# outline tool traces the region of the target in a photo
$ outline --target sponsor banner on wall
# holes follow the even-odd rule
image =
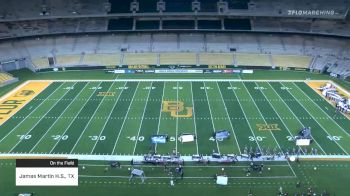
[[[144,73],[155,73],[155,70],[144,70]]]
[[[242,70],[242,73],[251,74],[253,74],[253,70]]]
[[[203,70],[191,69],[163,69],[159,70],[155,70],[155,73],[203,73]]]
[[[128,69],[126,70],[125,71],[126,74],[131,74],[135,73],[135,70],[131,70]]]
[[[222,73],[222,70],[213,70],[213,73]]]
[[[114,70],[113,73],[118,74],[124,74],[125,72],[125,70]]]

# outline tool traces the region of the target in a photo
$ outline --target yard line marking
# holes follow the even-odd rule
[[[87,129],[93,118],[90,118],[86,125],[85,126],[77,141],[76,142],[70,152],[70,154],[72,153],[76,146],[79,142],[81,138],[84,134]],[[106,97],[105,95],[99,103],[96,109],[92,115],[91,117],[94,117],[99,109],[103,102]],[[109,92],[112,87],[115,83],[114,81],[108,89],[107,92]],[[117,100],[114,105],[112,110],[111,110],[109,115],[108,117],[109,119],[110,115],[112,112],[117,102]],[[118,100],[121,95],[123,90],[125,89],[123,88],[119,95],[118,96]],[[107,118],[104,125],[105,126],[107,124],[108,120]],[[97,140],[95,141],[99,141],[99,139],[101,135],[101,131],[99,136]],[[124,84],[124,86],[125,88],[126,81]],[[104,126],[103,128],[102,130],[104,129]],[[96,143],[95,144],[96,146]]]
[[[272,136],[277,144],[279,148],[281,153],[283,154],[283,152],[277,140],[271,130],[270,131],[270,132]],[[262,114],[255,101],[253,99],[253,102],[261,116],[264,117]],[[287,162],[290,167],[290,168],[296,178],[296,174],[294,170],[290,164],[288,160]],[[252,96],[247,88],[243,82],[243,85],[251,98],[252,98]],[[265,123],[266,125],[267,123],[265,119],[263,119]]]
[[[159,133],[160,127],[160,123],[162,114],[163,104],[161,103],[159,118],[157,130],[157,136]],[[166,82],[164,82],[164,85],[162,95],[162,101],[164,97],[164,94],[166,86]],[[155,154],[157,151],[157,142],[155,145]]]
[[[100,138],[109,120],[109,119],[115,108],[119,99],[125,88],[123,88],[120,92],[117,99],[114,104],[111,111],[110,112],[107,119],[106,120],[99,134],[98,138]],[[99,140],[100,139],[97,139],[90,153],[91,155],[94,150]],[[127,83],[128,82],[125,82],[123,87],[125,87]],[[115,82],[113,82],[110,88],[114,85]],[[74,146],[71,152],[72,152],[75,147],[76,146]],[[103,101],[102,99],[102,101],[99,106],[100,106]],[[95,112],[99,109],[97,108]],[[93,117],[95,114],[94,112]],[[88,125],[90,123],[89,121]],[[85,129],[84,130],[85,132]],[[79,139],[80,141],[80,138]]]
[[[192,105],[193,109],[193,120],[195,132],[195,136],[197,137],[197,129],[195,119],[196,119],[195,117],[194,102],[193,97],[193,93],[192,82],[190,82],[191,90]],[[196,141],[196,146],[197,154],[199,154],[198,144],[198,140],[196,138],[195,143]]]
[[[18,124],[10,131],[0,140],[0,143],[6,138],[19,126],[33,113],[44,103],[46,102],[44,101],[42,102],[33,110]],[[65,83],[63,83],[55,89],[48,97],[50,97]]]
[[[51,130],[54,125],[58,122],[60,118],[71,105],[72,105],[73,101],[68,104],[68,105],[59,116],[60,117],[56,118],[55,122],[53,123],[52,124],[47,130],[44,135],[40,138],[38,142],[36,142],[36,143],[31,149],[29,152],[30,154],[41,141]],[[80,91],[76,96],[77,97],[81,94],[86,87],[87,86],[88,86],[90,82],[88,82]]]
[[[176,134],[175,138],[176,146],[175,150],[176,148],[176,153],[178,153],[178,138],[177,140],[178,134],[178,119],[180,118],[176,117]],[[179,82],[177,82],[177,96],[176,100],[178,104],[179,87]],[[178,115],[178,110],[176,110],[176,115]]]
[[[206,96],[207,104],[208,102],[209,111],[211,118],[212,123],[213,133],[215,133],[215,126],[212,115],[211,107],[207,93],[207,91],[206,87],[205,82],[203,82],[204,86],[204,88]],[[215,139],[218,150],[218,153],[221,154],[220,151],[219,145],[217,139],[216,141]]]
[[[321,108],[318,104],[314,102],[314,100],[309,97],[300,87],[293,82],[294,86],[295,86],[309,99],[307,100],[311,100],[321,111],[329,117],[329,119],[330,119],[343,131],[346,135],[350,136],[350,134],[343,129],[339,124],[335,122],[333,118],[330,116],[323,110]]]
[[[256,138],[255,134],[251,126],[249,121],[248,120],[247,116],[239,100],[238,101],[238,96],[237,96],[235,91],[232,87],[232,86],[231,82],[229,82],[231,89],[236,98],[243,113],[246,121],[250,129],[252,134],[253,134],[254,138]],[[255,140],[255,141],[257,145],[257,146],[262,154],[264,154],[263,151],[262,151],[258,141]]]
[[[293,115],[296,118],[292,118],[295,119],[299,122],[301,126],[305,127],[305,126],[296,115],[291,109],[288,105],[280,96],[277,92],[271,85],[272,84],[268,83],[269,85],[276,94],[288,109]],[[325,155],[326,155],[326,153],[316,140],[312,137],[314,136],[311,136],[313,140],[314,141],[315,141],[317,145],[318,145]]]
[[[242,154],[238,141],[236,136],[235,131],[233,127],[232,123],[230,119],[230,117],[227,110],[226,104],[223,98],[221,90],[219,86],[218,82],[216,82],[218,89],[219,90],[222,101],[223,102],[226,113],[227,116],[229,120],[228,120],[230,124],[231,128],[235,138],[236,143],[238,147],[239,153]]]
[[[268,101],[269,105],[271,106],[273,110],[278,116],[280,120],[287,130],[289,132],[290,136],[294,137],[289,128],[287,127],[289,126],[286,126],[285,122],[284,122],[279,114],[269,100]],[[267,99],[267,98],[264,92],[262,90],[261,92],[265,99]],[[303,153],[304,155],[305,153],[301,148],[299,145],[298,147]],[[259,83],[253,82],[257,85],[255,86],[261,87],[257,84]]]
[[[25,133],[25,135],[28,135],[40,122],[44,119],[41,119],[35,123],[30,129],[30,130]],[[46,116],[59,102],[59,100],[55,102],[53,106],[49,107],[51,108],[43,115]],[[15,147],[19,145],[19,143],[23,140],[19,140],[11,149],[9,152],[13,151],[15,148]],[[62,98],[69,92],[71,91],[69,90],[68,90],[60,97]],[[74,87],[77,83],[76,81],[75,84],[73,85]]]
[[[153,85],[153,81],[152,80],[151,85],[149,89],[148,95],[146,101],[146,102],[143,113],[142,118],[142,123],[141,121],[137,136],[133,151],[133,156],[135,153],[136,148],[138,141],[139,136],[142,126],[142,125],[144,121],[144,117],[146,109],[148,105],[148,101],[151,90]]]
[[[326,129],[317,121],[316,122],[324,131],[324,132],[330,136],[330,135]],[[337,141],[333,140],[348,156],[349,154],[344,150],[346,149],[342,149],[344,148],[338,144]],[[310,112],[305,108],[303,104],[302,104],[298,101],[297,101],[307,112],[310,116],[312,116]],[[285,87],[283,83],[279,83],[281,84]],[[290,94],[294,97],[294,96],[291,92]]]
[[[82,110],[86,105],[88,102],[88,101],[95,93],[98,89],[97,87],[89,97],[89,99],[88,99],[87,99],[78,112],[75,116],[74,119],[79,115]],[[68,130],[75,120],[72,120],[68,126],[66,128],[63,134],[61,135],[65,135]],[[52,152],[61,140],[61,138],[59,138],[56,143],[52,148],[49,153],[50,155]],[[102,82],[101,82],[96,86],[98,87],[100,86]]]
[[[128,118],[127,117],[130,110],[131,106],[133,103],[133,102],[132,100],[125,115],[124,120],[121,127],[116,140],[113,148],[111,156],[112,154],[113,156],[118,140],[119,142],[119,138],[123,129],[125,123]],[[138,89],[140,82],[138,82],[134,93],[132,99],[133,101],[134,99],[134,98]]]

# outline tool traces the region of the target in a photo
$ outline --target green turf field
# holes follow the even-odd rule
[[[245,171],[249,164],[244,162],[226,166],[211,164],[207,166],[187,163],[184,167],[185,174],[184,179],[178,179],[173,187],[169,184],[170,176],[164,171],[163,167],[151,166],[141,166],[147,177],[145,183],[141,183],[141,179],[135,179],[129,182],[128,178],[130,165],[123,163],[121,169],[111,169],[106,161],[80,161],[79,172],[79,187],[15,187],[15,162],[10,160],[0,160],[0,185],[1,195],[8,196],[13,196],[17,193],[35,193],[35,196],[60,196],[64,195],[71,196],[92,196],[99,195],[103,196],[118,195],[136,196],[141,195],[149,196],[160,195],[176,196],[177,195],[201,195],[205,196],[218,195],[230,195],[247,196],[249,191],[255,196],[272,196],[277,195],[279,187],[282,187],[284,193],[291,195],[297,194],[298,196],[307,195],[307,190],[311,187],[319,196],[326,191],[331,195],[344,196],[348,195],[348,186],[350,170],[350,166],[349,162],[340,162],[302,161],[298,163],[292,163],[290,168],[286,163],[276,162],[264,162],[265,169],[261,174],[254,172],[247,177]],[[224,187],[216,185],[213,175],[224,173],[230,176],[229,185]],[[292,172],[291,167],[295,172],[295,177]],[[296,187],[299,181],[301,187]],[[108,168],[107,172],[104,168]],[[169,170],[174,169],[170,167]]]
[[[255,151],[259,150],[264,154],[283,152],[295,152],[299,150],[304,154],[315,153],[310,149],[317,149],[316,154],[337,154],[348,155],[350,151],[350,121],[336,110],[304,82],[264,82],[242,81],[182,81],[174,80],[166,81],[160,80],[154,81],[136,80],[96,81],[65,81],[54,82],[6,122],[0,126],[0,152],[5,153],[83,154],[104,155],[141,155],[153,150],[160,154],[170,153],[174,148],[182,155],[202,154],[209,155],[214,151],[224,154],[233,153],[240,154],[251,150]],[[293,138],[302,127],[312,127],[314,142],[310,147],[296,150]],[[149,137],[155,134],[167,134],[171,140],[165,144],[151,145]],[[217,141],[212,138],[213,131],[228,129],[231,133],[231,139],[223,141]],[[197,137],[196,142],[182,144],[176,139],[180,133],[194,133]],[[171,104],[176,105],[180,109],[171,111]]]
[[[328,76],[303,72],[257,71],[253,74],[241,75],[222,74],[204,75],[183,75],[175,74],[163,75],[149,74],[121,75],[107,74],[102,71],[35,73],[22,70],[11,73],[20,78],[19,82],[0,89],[0,95],[4,95],[26,80],[56,80],[12,117],[0,126],[0,151],[2,155],[26,156],[30,154],[43,155],[71,154],[80,158],[91,154],[102,159],[127,155],[141,155],[153,150],[165,155],[175,149],[182,155],[203,154],[210,154],[214,151],[224,154],[233,153],[237,154],[258,150],[265,154],[282,152],[325,155],[348,155],[350,151],[350,121],[325,100],[305,83],[297,80],[314,79],[329,80]],[[0,195],[14,195],[21,192],[35,192],[36,196],[49,196],[140,195],[248,195],[249,189],[254,195],[265,196],[276,195],[280,186],[291,195],[305,193],[310,186],[319,194],[326,190],[333,195],[348,195],[348,183],[350,179],[349,161],[326,160],[328,161],[303,160],[298,163],[284,161],[264,162],[265,168],[263,173],[252,172],[251,176],[247,176],[245,171],[249,166],[249,162],[240,162],[235,164],[225,165],[214,163],[207,165],[185,162],[185,179],[177,181],[174,187],[169,186],[170,177],[163,167],[146,165],[139,166],[145,171],[147,178],[143,185],[139,179],[128,182],[130,164],[122,161],[122,169],[110,169],[108,161],[79,161],[79,187],[15,187],[15,162],[11,160],[0,160]],[[292,140],[301,127],[311,126],[314,141],[310,147],[298,149]],[[213,131],[227,128],[231,133],[231,137],[223,142],[211,139]],[[149,137],[154,134],[168,134],[171,140],[166,144],[151,145]],[[183,144],[176,139],[180,133],[192,133],[198,135],[195,142]],[[229,177],[229,185],[225,187],[216,185],[212,175],[226,173]],[[349,91],[350,85],[345,82],[335,81]],[[179,110],[171,109],[174,103],[181,106]],[[260,79],[270,81],[244,81],[242,80]],[[301,187],[296,187],[297,182],[301,182]]]

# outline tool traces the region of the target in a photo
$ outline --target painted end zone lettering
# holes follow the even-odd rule
[[[14,92],[10,92],[10,96],[5,96],[6,98],[0,101],[0,125],[7,121],[10,117],[11,117],[28,103],[35,97],[39,94],[47,87],[52,83],[49,81],[31,81]]]

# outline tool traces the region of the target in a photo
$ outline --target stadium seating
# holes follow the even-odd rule
[[[311,62],[311,60],[312,58],[308,56],[303,56],[285,55],[272,55],[272,60],[275,66],[280,67],[291,67],[304,68],[308,68]]]
[[[194,53],[161,53],[160,56],[160,64],[163,65],[195,65],[197,64],[196,59],[196,54]]]
[[[61,66],[71,65],[75,65],[80,64],[81,55],[62,55],[60,56],[56,56],[56,65]]]
[[[239,53],[238,53],[237,53],[235,57],[236,65],[241,66],[272,66],[271,61],[270,63],[269,57],[268,55],[260,54]]]
[[[32,60],[32,62],[35,67],[35,68],[40,69],[42,69],[50,67],[49,65],[48,58],[46,57],[40,57],[42,58],[37,58]]]
[[[153,65],[157,64],[157,54],[155,53],[125,53],[124,56],[123,60],[123,64],[128,65]]]
[[[14,79],[14,77],[8,73],[4,72],[0,72],[0,86],[1,86],[5,83]]]
[[[199,56],[199,60],[201,65],[228,65],[233,64],[233,53],[200,53]]]
[[[83,64],[101,65],[107,66],[110,65],[119,65],[120,63],[120,54],[118,53],[113,53],[111,54],[86,54],[83,59]]]

